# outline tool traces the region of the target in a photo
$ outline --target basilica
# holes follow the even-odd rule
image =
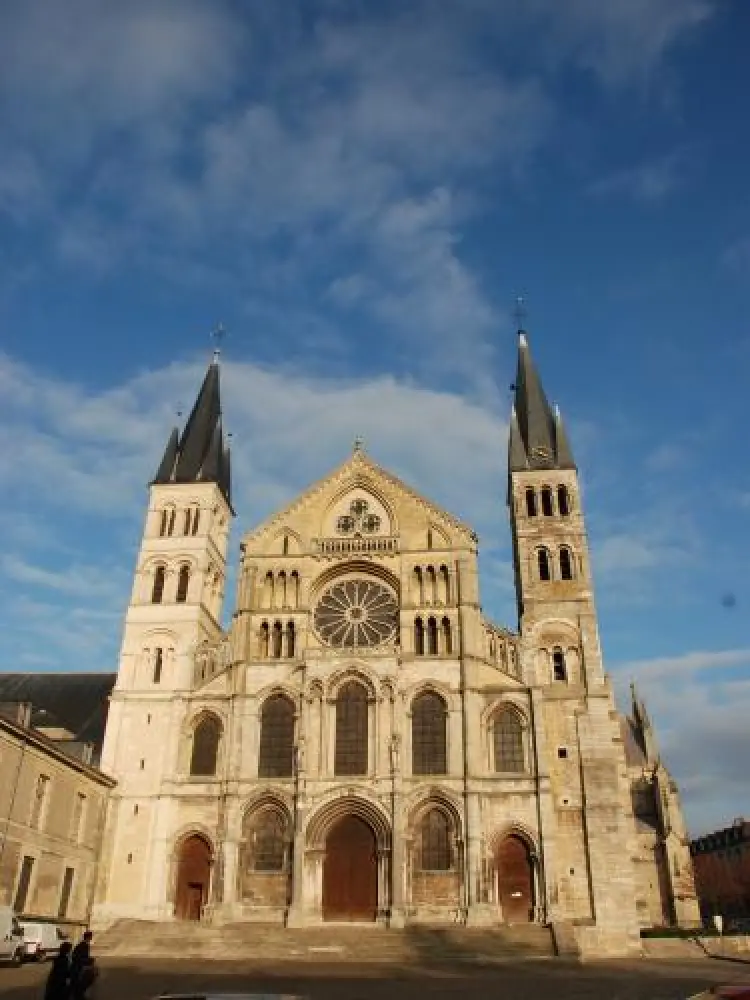
[[[637,949],[641,925],[695,923],[698,913],[678,792],[660,758],[650,720],[635,690],[630,714],[619,715],[602,658],[578,470],[560,412],[548,404],[525,333],[521,331],[509,433],[507,506],[512,536],[517,615],[514,628],[491,621],[481,608],[477,537],[470,527],[373,461],[358,442],[341,465],[241,539],[235,604],[228,629],[222,626],[232,503],[230,457],[222,426],[219,358],[211,362],[185,428],[173,430],[153,481],[106,725],[100,768],[114,779],[92,920],[101,927],[126,917],[159,921],[262,922],[299,926],[356,921],[395,927],[413,923],[487,925],[533,922],[569,927],[584,953],[623,953]]]

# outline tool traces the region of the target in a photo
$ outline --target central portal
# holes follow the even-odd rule
[[[375,921],[377,909],[377,856],[375,835],[367,823],[353,814],[343,818],[332,827],[326,839],[323,872],[323,920],[358,921]]]

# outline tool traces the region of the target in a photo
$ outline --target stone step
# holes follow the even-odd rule
[[[156,922],[125,920],[96,935],[95,951],[102,956],[186,957],[212,959],[311,961],[412,962],[417,960],[487,962],[525,957],[549,957],[555,954],[550,928],[531,924],[491,928],[435,927],[412,925],[400,930],[364,925],[325,925],[313,928],[295,929],[249,923],[239,923],[216,926],[185,922]]]

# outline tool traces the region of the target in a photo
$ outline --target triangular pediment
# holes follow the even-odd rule
[[[476,543],[476,536],[472,529],[450,513],[445,511],[371,459],[361,448],[357,447],[342,464],[302,493],[287,506],[246,534],[243,541],[246,547],[261,550],[283,535],[290,552],[306,549],[310,540],[345,535],[386,538],[404,535],[420,535],[426,539],[429,531],[434,548],[473,547]]]

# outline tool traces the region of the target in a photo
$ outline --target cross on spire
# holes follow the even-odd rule
[[[218,361],[221,353],[221,345],[224,339],[227,335],[227,332],[223,324],[220,321],[209,336],[215,341],[214,355],[214,362]]]
[[[525,299],[523,296],[517,296],[515,305],[513,311],[513,316],[516,322],[517,329],[519,332],[525,329],[525,321],[528,315]]]

